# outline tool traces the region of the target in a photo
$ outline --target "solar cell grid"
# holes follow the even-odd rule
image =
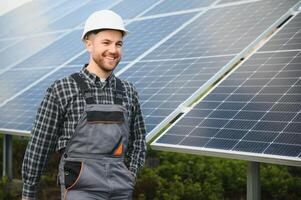
[[[4,50],[11,46],[20,41],[20,39],[3,39],[5,40],[0,40],[0,53]]]
[[[75,30],[73,31],[68,33],[48,46],[27,59],[17,65],[15,68],[37,68],[53,66],[59,66],[73,57],[77,54],[84,50],[84,45],[81,41],[80,39],[81,35],[81,30]]]
[[[295,1],[286,2],[279,0],[274,1],[268,0],[226,7],[211,9],[209,10],[188,26],[183,30],[179,32],[146,57],[145,59],[157,59],[180,58],[223,55],[230,55],[239,53],[241,51],[254,40],[291,7],[295,4]]]
[[[20,35],[25,33],[29,34],[33,34],[43,32],[49,32],[54,31],[57,29],[53,29],[52,30],[51,25],[53,22],[58,20],[74,10],[75,10],[88,2],[88,0],[75,0],[71,1],[65,1],[61,4],[42,14],[39,18],[35,19],[34,23],[32,23],[28,24],[24,30],[14,33],[14,35]]]
[[[56,20],[48,25],[47,28],[42,29],[41,31],[51,31],[58,30],[75,28],[76,27],[85,21],[89,15],[95,11],[103,9],[107,9],[112,5],[117,2],[116,0],[112,1],[100,0],[96,1],[89,1],[85,4],[72,12]]]
[[[53,21],[54,20],[56,20],[78,8],[79,8],[87,3],[90,0],[76,0],[70,1],[66,0],[68,1],[64,1],[59,5],[45,13],[40,17],[42,17],[46,20],[44,21],[48,21],[48,23],[47,25]]]
[[[183,14],[151,19],[142,20],[138,21],[134,21],[126,27],[131,33],[126,37],[124,43],[124,54],[123,61],[132,61],[147,50],[164,38],[173,32],[191,18],[198,13],[191,13],[187,14]]]
[[[23,87],[29,85],[40,78],[40,77],[44,75],[48,72],[52,70],[48,68],[45,69],[27,70],[12,70],[5,72],[4,73],[0,75],[0,86],[1,84],[0,91],[0,102],[2,103],[6,100],[14,95],[21,90],[25,88]]]
[[[111,9],[123,17],[122,18],[126,19],[130,19],[136,16],[150,7],[155,3],[158,1],[154,0],[143,1],[139,0],[128,0],[126,1],[122,1],[116,5],[112,7],[113,8]]]
[[[291,20],[285,27],[285,28],[280,30],[267,44],[262,47],[259,51],[266,51],[273,50],[271,51],[282,50],[287,50],[300,49],[301,43],[301,28],[300,30],[301,24],[301,15],[299,14]]]
[[[184,1],[178,0],[166,0],[164,1],[155,7],[145,14],[145,16],[160,14],[165,13],[180,11],[199,8],[210,6],[216,0],[205,0],[201,1],[197,0],[188,0]]]
[[[257,53],[253,55],[214,89],[199,103],[156,141],[155,140],[154,145],[166,145],[171,144],[185,148],[196,147],[208,149],[222,149],[231,152],[237,152],[258,153],[258,156],[267,155],[273,155],[290,157],[300,157],[301,153],[300,137],[301,123],[300,111],[301,113],[300,77],[301,53],[300,48],[288,51],[279,50],[279,46],[283,47],[283,44],[279,43],[271,50],[264,52],[265,46]],[[182,122],[191,121],[183,129],[184,134],[174,133],[174,127],[183,126]],[[194,116],[192,119],[190,113],[200,113],[206,110],[206,115]],[[211,135],[206,134],[206,129],[215,130]],[[276,39],[278,33],[287,31],[286,26],[274,36]],[[299,16],[290,21],[295,25],[295,21]],[[293,31],[297,32],[301,29],[300,25],[298,31],[295,27]],[[287,27],[292,31],[290,22]],[[289,40],[288,38],[282,42],[285,43]],[[268,41],[267,46],[272,47]],[[271,39],[271,44],[276,40]],[[176,141],[174,135],[178,135]]]
[[[221,0],[217,3],[220,4],[233,3],[237,3],[247,1],[245,0]]]
[[[58,36],[58,34],[49,34],[45,35],[42,35],[34,37],[29,37],[25,38],[5,49],[5,51],[0,51],[0,58],[1,56],[0,62],[1,68],[4,69],[7,67],[12,65],[18,61],[20,61],[33,54],[37,51],[45,47],[50,43],[55,40]]]
[[[195,50],[201,46],[205,46],[198,43],[200,37],[195,35],[190,34],[195,27],[196,32],[200,32],[207,28],[210,33],[205,36],[209,36],[215,28],[217,32],[225,34],[220,27],[224,26],[226,30],[231,30],[233,23],[242,24],[237,26],[242,27],[248,30],[251,28],[243,25],[241,18],[246,18],[245,23],[253,23],[254,31],[250,30],[251,36],[243,34],[240,38],[245,37],[249,42],[241,42],[242,45],[236,53],[246,47],[246,45],[259,36],[261,32],[271,25],[277,18],[273,13],[274,9],[271,1],[262,3],[256,5],[250,4],[229,7],[218,9],[209,10],[204,14],[168,40],[142,59],[142,63],[145,61],[152,63],[151,65],[141,65],[137,64],[128,69],[122,76],[135,83],[140,94],[142,94],[146,91],[151,91],[153,95],[143,95],[142,108],[146,117],[146,123],[150,132],[149,127],[155,127],[157,124],[151,124],[148,120],[149,117],[153,122],[155,117],[167,117],[164,113],[172,113],[176,107],[161,110],[160,106],[172,102],[177,107],[217,72],[222,67],[211,69],[213,74],[207,73],[198,74],[200,64],[196,64],[195,67],[189,67],[187,71],[177,71],[177,69],[173,69],[166,73],[157,68],[151,66],[161,64],[157,61],[166,62],[176,62],[177,64],[168,64],[168,66],[177,65],[182,69],[185,69],[185,65],[189,65],[194,62],[194,59],[201,57],[206,64],[211,65],[210,62],[216,59],[215,56],[219,55],[219,51],[214,51],[214,58],[210,57],[206,57]],[[271,10],[271,12],[267,12],[263,9],[250,17],[246,17],[245,12],[259,5]],[[266,80],[262,78],[262,80],[253,79],[246,83],[246,86],[259,86],[265,83]],[[277,6],[280,11],[275,15],[283,14],[289,6],[281,3]],[[164,92],[164,96],[160,94],[160,89],[173,88],[176,94],[172,94]],[[222,54],[221,57],[227,55],[228,58],[224,57],[224,65],[232,59],[235,54]],[[171,80],[172,74],[182,74],[176,80],[169,83],[165,82]],[[183,65],[178,65],[176,61],[180,59],[189,60]],[[248,94],[243,97],[247,103],[253,97]],[[233,96],[231,100],[241,102],[241,97],[237,96]],[[209,47],[203,47],[209,49],[218,46],[213,43],[208,42]],[[197,24],[201,20],[208,23],[201,27]],[[259,97],[264,101],[270,97],[266,95]],[[233,13],[237,10],[242,10],[234,18]],[[158,75],[150,75],[153,71],[157,71]],[[156,77],[164,76],[164,82]],[[169,48],[165,48],[164,45],[170,45]],[[233,36],[237,39],[237,34]],[[294,1],[289,3],[293,5]],[[216,21],[215,25],[212,20]],[[187,42],[192,37],[191,41]],[[137,75],[132,76],[137,72]],[[139,87],[143,88],[141,91]],[[222,96],[215,96],[219,98]],[[261,29],[259,31],[255,29]],[[224,39],[222,43],[226,41]],[[199,74],[197,76],[192,75]],[[158,88],[156,91],[156,85]],[[166,69],[165,65],[163,68]],[[226,12],[228,8],[228,13]],[[233,19],[232,21],[228,19]]]
[[[47,88],[56,80],[62,78],[67,75],[71,74],[79,70],[83,66],[79,66],[71,67],[65,66],[50,76],[46,78],[38,84],[28,90],[17,98],[9,102],[0,108],[0,112],[6,114],[0,116],[0,127],[6,129],[19,130],[30,131],[32,127],[36,111],[42,99]],[[39,76],[39,70],[34,70],[33,74],[31,70],[26,70],[33,75],[26,77]],[[14,88],[10,88],[6,86],[7,89],[14,90]],[[24,83],[22,81],[22,85],[20,82],[20,86],[23,87]],[[14,79],[15,83],[18,79]],[[43,72],[43,70],[40,71]],[[13,85],[16,86],[16,84]]]
[[[0,35],[3,37],[9,37],[17,35],[22,35],[22,33],[27,32],[24,30],[31,31],[35,30],[31,28],[32,23],[31,22],[35,21],[39,22],[40,17],[47,12],[49,12],[55,7],[60,5],[63,1],[54,1],[56,2],[45,0],[41,0],[43,1],[31,1],[9,12],[1,17],[0,22],[1,27],[7,27],[3,29],[1,29]]]
[[[86,52],[81,55],[77,57],[77,58],[70,62],[70,64],[78,65],[82,65],[83,63],[87,63],[88,59],[89,61],[89,56],[88,52]]]
[[[149,62],[139,62],[120,75],[121,78],[124,78],[132,82],[136,87],[141,97],[141,102],[142,110],[144,114],[147,127],[149,131],[158,124],[153,122],[160,122],[166,117],[203,84],[228,62],[232,58],[229,56],[224,57],[218,57],[209,59],[207,58],[181,59],[177,60],[161,60]],[[167,104],[171,104],[170,106],[166,107]],[[159,119],[155,121],[154,118]]]

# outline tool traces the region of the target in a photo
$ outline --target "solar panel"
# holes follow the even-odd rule
[[[44,13],[40,16],[34,20],[34,23],[30,23],[26,26],[22,28],[22,31],[18,31],[12,34],[14,35],[18,35],[22,36],[24,34],[32,34],[40,32],[47,32],[56,30],[49,27],[53,22],[58,20],[73,11],[79,8],[83,5],[89,1],[87,0],[77,0],[73,1],[65,1],[60,4]]]
[[[66,15],[51,23],[45,28],[41,29],[42,32],[45,32],[57,30],[68,29],[74,28],[76,27],[85,21],[88,16],[95,11],[103,9],[106,9],[113,5],[118,1],[114,0],[116,1],[97,0],[99,1],[90,1],[72,12],[67,15]]]
[[[151,131],[154,128],[172,112],[176,108],[219,70],[233,58],[233,56],[225,56],[223,57],[201,58],[170,60],[161,60],[149,62],[139,62],[119,76],[124,78],[135,84],[141,99],[142,112],[143,112],[145,118],[147,130]]]
[[[212,9],[199,16],[195,21],[188,25],[147,55],[139,62],[134,65],[120,76],[129,80],[135,84],[138,90],[139,94],[143,94],[144,98],[142,104],[142,109],[145,116],[146,125],[149,132],[153,131],[155,127],[166,119],[175,109],[200,87],[205,85],[206,81],[210,79],[211,83],[215,81],[210,78],[219,78],[219,76],[213,76],[218,72],[233,59],[235,55],[241,51],[256,38],[293,5],[292,1],[290,5],[286,5],[279,1],[276,8],[273,8],[272,12],[266,12],[265,8],[270,8],[273,1],[264,1],[241,5]],[[186,76],[177,71],[175,73],[174,68],[184,69],[190,74]],[[256,7],[261,7],[255,15],[250,11]],[[181,92],[179,91],[174,95],[169,94],[174,92],[175,88],[180,88]],[[146,83],[152,81],[158,86],[156,87]],[[205,74],[208,69],[212,70],[210,74]],[[249,27],[244,26],[245,21],[249,23]],[[159,71],[158,75],[152,75],[155,71]],[[165,80],[170,81],[170,84],[164,83]],[[277,14],[274,13],[274,9],[278,9]],[[228,47],[224,47],[224,43],[228,43]],[[158,94],[160,99],[154,100]],[[167,70],[164,74],[160,69]],[[185,80],[180,80],[182,74]],[[244,37],[248,43],[242,41]],[[240,36],[234,34],[239,32]],[[190,81],[191,76],[195,78]],[[161,95],[160,91],[164,94],[170,95]],[[205,69],[200,67],[205,65]],[[208,39],[211,34],[212,38]],[[160,79],[156,78],[160,75]],[[148,91],[148,95],[144,94]],[[262,30],[260,32],[256,29]]]
[[[41,17],[43,20],[48,22],[48,24],[47,25],[53,21],[58,19],[62,17],[63,16],[67,15],[71,12],[77,9],[80,9],[80,7],[86,4],[90,0],[76,0],[70,1],[66,0],[68,1],[64,1],[60,4],[54,8],[43,14]],[[41,27],[40,28],[41,30]]]
[[[0,53],[4,50],[13,45],[21,40],[22,39],[18,39],[18,38],[16,39],[6,39],[0,40]]]
[[[25,30],[33,24],[32,22],[36,21],[45,13],[51,10],[62,3],[62,1],[55,1],[55,2],[47,0],[43,0],[39,1],[31,1],[21,6],[2,16],[1,15],[0,23],[1,27],[6,27],[1,29],[0,34],[2,38],[4,36],[9,37],[19,35],[23,36],[22,35],[24,29]],[[33,30],[35,29],[30,29]],[[19,33],[22,32],[21,34]]]
[[[197,14],[195,13],[191,13],[187,14],[183,14],[157,18],[134,21],[126,27],[130,32],[129,36],[125,38],[124,45],[124,54],[123,61],[131,61],[133,60],[164,38],[173,32],[191,18]]]
[[[263,160],[269,162],[289,164],[301,166],[301,139],[300,135],[301,125],[301,71],[300,67],[301,63],[301,44],[292,46],[290,41],[296,41],[301,30],[300,13],[290,21],[266,44],[257,52],[255,53],[215,88],[203,99],[193,107],[190,111],[186,113],[170,128],[152,144],[154,148],[163,149],[180,149],[187,152],[197,152],[205,154],[211,154],[234,158],[238,155],[243,155],[239,158],[250,160]]]
[[[83,54],[79,56],[71,62],[69,63],[72,65],[83,65],[83,64],[88,62],[89,60],[89,56],[88,52],[87,52],[83,53]]]
[[[11,101],[4,106],[0,108],[1,112],[6,114],[0,116],[0,127],[5,130],[5,129],[16,130],[21,130],[29,132],[32,128],[35,115],[38,107],[44,95],[46,90],[55,80],[60,79],[75,72],[79,70],[83,66],[66,66],[57,71],[50,76],[46,78],[38,84],[28,90],[17,98]],[[38,70],[35,70],[35,73],[30,73],[35,75]]]
[[[21,19],[25,20],[25,19],[40,15],[41,14],[61,3],[62,3],[62,0],[58,1],[57,0],[54,4],[50,4],[53,3],[53,2],[49,0],[42,0],[38,1],[31,1],[23,4],[15,9],[12,10],[8,12],[1,16],[0,23],[2,25],[4,25],[6,21],[7,22],[11,22],[15,20],[19,21]],[[36,8],[36,12],[32,13],[30,12],[33,10],[35,10]],[[8,24],[9,26],[13,24]]]
[[[111,10],[115,11],[117,13],[124,19],[130,19],[135,17],[141,13],[146,11],[154,5],[157,1],[155,0],[142,1],[140,0],[128,0],[126,1],[122,1],[116,5],[111,8]]]
[[[207,56],[225,55],[232,54],[236,54],[241,51],[255,39],[292,6],[294,5],[294,1],[286,2],[277,0],[277,3],[269,0],[270,1],[260,1],[233,6],[229,6],[212,9],[203,14],[198,20],[196,20],[168,41],[163,44],[155,51],[147,56],[146,59],[154,59],[181,58]]]
[[[287,50],[300,49],[301,43],[301,30],[300,32],[301,16],[297,15],[289,24],[287,24],[285,29],[283,29],[269,41],[269,43],[265,45],[261,49],[261,51],[266,51],[273,50],[271,51],[280,50]]]
[[[224,4],[233,3],[237,3],[247,1],[249,0],[221,0],[217,3],[220,4]]]
[[[0,62],[1,68],[4,69],[9,66],[10,66],[19,61],[33,54],[39,50],[47,46],[48,45],[58,37],[58,34],[53,33],[51,34],[41,35],[33,37],[28,37],[24,39],[19,40],[18,42],[10,46],[3,51],[0,51],[0,58],[1,56]],[[12,43],[12,40],[8,42]],[[1,75],[1,71],[0,69],[0,73]]]
[[[151,15],[160,14],[179,11],[187,10],[205,7],[208,6],[214,2],[216,1],[212,0],[206,0],[202,1],[196,0],[188,0],[184,1],[178,0],[166,0],[159,4],[148,12],[144,14],[146,15],[145,16]]]
[[[39,78],[43,75],[51,70],[52,69],[48,69],[24,70],[10,70],[0,75],[0,85],[1,83],[0,92],[0,101],[1,103],[10,97],[24,88],[24,85],[28,85],[30,84]]]
[[[80,30],[75,30],[73,31],[68,33],[58,40],[57,40],[45,48],[30,57],[17,65],[13,68],[37,68],[53,66],[58,66],[62,64],[70,59],[77,54],[84,50],[84,45],[80,40],[81,35],[82,31]]]

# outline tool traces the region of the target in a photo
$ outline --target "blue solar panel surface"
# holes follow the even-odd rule
[[[165,133],[153,144],[156,145],[171,145],[180,146],[187,149],[196,147],[200,150],[213,149],[226,150],[232,152],[241,152],[256,153],[259,157],[263,155],[272,155],[301,158],[301,139],[300,135],[301,125],[301,83],[300,79],[301,75],[301,45],[300,41],[301,23],[301,16],[299,13],[267,43],[214,89],[201,101],[181,118]]]
[[[111,9],[117,13],[124,19],[130,19],[135,17],[146,11],[158,1],[154,0],[142,1],[140,0],[129,0],[125,1],[122,1],[116,5],[111,8]]]
[[[51,33],[53,34],[41,35],[33,37],[28,37],[24,39],[22,39],[18,42],[10,46],[3,51],[0,51],[0,58],[1,56],[0,63],[2,69],[3,69],[25,58],[26,57],[30,56],[39,50],[45,47],[55,40],[59,35],[57,34]],[[1,74],[1,69],[0,72]]]
[[[0,37],[8,37],[15,36],[20,35],[18,36],[23,36],[24,33],[28,33],[35,30],[32,27],[32,25],[42,23],[44,26],[47,21],[41,21],[41,17],[46,13],[50,11],[55,12],[54,10],[56,10],[56,6],[60,6],[63,1],[59,0],[60,1],[40,0],[38,1],[31,1],[26,4],[23,5],[16,9],[11,11],[5,15],[1,16],[0,23],[1,27],[6,27],[1,29],[0,33]],[[37,23],[32,23],[32,22],[36,22]]]
[[[286,12],[293,4],[284,4],[280,1],[276,2],[278,7],[273,8],[273,12],[266,12],[264,8],[270,9],[271,5],[274,1],[254,2],[256,3],[228,7],[210,10],[196,19],[196,20],[180,31],[149,54],[145,56],[142,60],[126,71],[121,77],[127,79],[135,84],[139,93],[146,99],[142,99],[142,107],[148,131],[152,130],[175,109],[201,86],[224,66],[238,53],[254,40],[282,14]],[[256,7],[261,7],[255,16],[250,10]],[[169,93],[174,92],[176,87],[182,89],[174,94]],[[173,71],[178,68],[185,69],[184,71]],[[154,82],[155,87],[147,83],[151,81]],[[210,74],[205,73],[208,69],[212,70]],[[165,73],[161,72],[160,69],[168,71]],[[248,22],[248,26],[244,26],[244,22]],[[276,14],[274,12],[275,9],[279,9]],[[229,45],[224,47],[224,42]],[[163,82],[169,80],[169,84]],[[232,33],[239,33],[239,36]],[[241,42],[245,37],[246,41]],[[146,64],[142,62],[147,60]],[[157,96],[161,98],[156,100]],[[260,32],[256,29],[262,30]],[[161,94],[168,94],[161,96]]]
[[[20,35],[25,33],[28,34],[32,34],[40,32],[45,32],[54,31],[57,29],[51,29],[52,23],[53,23],[58,20],[60,20],[63,16],[67,15],[74,10],[78,9],[79,8],[83,5],[89,1],[87,0],[77,0],[69,1],[67,0],[58,5],[52,9],[44,13],[34,20],[34,23],[29,23],[25,28],[27,29],[23,29],[21,33],[19,32],[14,33],[14,35]]]
[[[183,14],[164,17],[135,21],[128,25],[127,27],[131,34],[125,39],[124,46],[125,46],[124,50],[124,54],[123,61],[131,61],[133,60],[164,38],[173,32],[183,24],[191,18],[197,14],[195,13],[190,13],[188,14]]]
[[[161,60],[149,62],[139,62],[119,76],[126,79],[135,84],[140,95],[142,110],[146,122],[147,130],[152,130],[157,125],[185,100],[203,84],[209,79],[228,62],[233,56],[223,56],[225,57],[207,58],[199,58],[172,60]]]
[[[42,20],[47,22],[47,25],[53,21],[55,21],[62,18],[63,16],[67,15],[77,9],[79,9],[89,1],[90,0],[74,0],[70,1],[66,0],[67,1],[64,1],[60,4],[55,7],[42,15],[42,16],[40,17],[44,19]]]
[[[11,39],[7,40],[0,40],[0,53],[4,50],[6,49],[12,45],[13,45],[21,40],[19,39]]]
[[[40,104],[42,98],[44,97],[45,89],[49,87],[55,80],[60,79],[77,71],[81,69],[81,66],[66,66],[60,69],[46,78],[34,87],[31,88],[17,98],[7,103],[4,107],[0,108],[2,113],[7,113],[0,116],[0,127],[4,129],[24,130],[28,131],[31,130],[37,109]]]
[[[147,56],[146,59],[156,59],[179,58],[222,55],[235,54],[241,51],[255,39],[292,6],[296,3],[292,1],[286,2],[279,0],[273,1],[267,0],[265,1],[259,1],[251,3],[246,3],[241,5],[218,8],[213,9],[208,11],[202,15],[196,20],[159,47],[158,49]]]
[[[33,18],[48,10],[51,5],[51,1],[47,0],[43,0],[41,1],[31,1],[27,3],[22,5],[16,9],[12,10],[5,14],[1,16],[0,23],[1,26],[6,24],[9,26],[15,25],[12,23],[14,22],[21,22],[20,20],[26,21],[28,18]],[[33,10],[35,10],[36,8],[36,12],[34,13],[29,13]],[[57,4],[60,4],[61,2],[62,1],[57,1]],[[7,22],[10,22],[8,25]]]
[[[29,35],[36,34],[41,32],[45,32],[54,31],[57,29],[52,29],[52,23],[59,20],[71,11],[80,7],[89,1],[85,0],[76,0],[74,1],[65,1],[62,3],[56,6],[44,13],[34,19],[33,18],[34,23],[31,22],[27,23],[25,27],[23,27],[21,31],[16,31],[11,35],[16,36]]]
[[[112,1],[103,0],[99,0],[97,1],[90,1],[85,4],[72,12],[53,22],[47,26],[48,27],[42,30],[43,31],[50,31],[75,28],[85,21],[88,16],[95,11],[108,8],[116,2],[116,0]]]
[[[283,50],[300,49],[301,43],[301,33],[300,29],[301,25],[301,16],[299,15],[298,15],[290,23],[286,25],[285,29],[282,30],[270,40],[268,44],[264,45],[265,46],[260,49],[262,51],[266,51],[273,50],[271,51],[279,50]]]
[[[159,14],[168,13],[172,12],[181,11],[199,8],[210,6],[210,5],[216,1],[212,0],[201,1],[197,0],[188,0],[184,1],[180,0],[165,0],[160,4],[155,7],[145,14],[145,16]]]
[[[11,70],[7,71],[0,75],[0,86],[1,84],[0,91],[0,101],[1,103],[11,97],[18,92],[35,81],[37,80],[46,73],[52,70],[48,68],[44,69],[40,69],[32,70],[27,69],[21,70]]]
[[[247,1],[249,0],[221,0],[217,3],[220,4],[234,3],[237,3]]]
[[[55,66],[59,66],[73,57],[77,54],[84,50],[84,44],[79,39],[81,36],[82,31],[80,30],[75,30],[69,33],[68,33],[45,48],[30,57],[17,65],[13,68],[30,68]]]

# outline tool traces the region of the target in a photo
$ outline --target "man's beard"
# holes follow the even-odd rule
[[[100,69],[107,73],[109,73],[113,71],[119,63],[120,61],[120,59],[118,60],[113,68],[109,67],[106,67],[105,65],[104,58],[100,58],[100,59],[93,57],[92,56],[93,61],[97,64]]]

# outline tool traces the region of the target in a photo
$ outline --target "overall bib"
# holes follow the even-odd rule
[[[129,133],[128,115],[124,106],[122,105],[124,93],[124,89],[120,80],[116,77],[116,88],[114,96],[114,104],[96,104],[92,95],[82,77],[77,73],[72,75],[85,99],[86,103],[83,113],[78,123],[74,134],[68,142],[59,164],[59,179],[61,186],[61,198],[64,200],[98,200],[119,199],[125,200],[132,199],[132,193],[135,183],[135,179],[124,163],[124,158],[128,143]]]

